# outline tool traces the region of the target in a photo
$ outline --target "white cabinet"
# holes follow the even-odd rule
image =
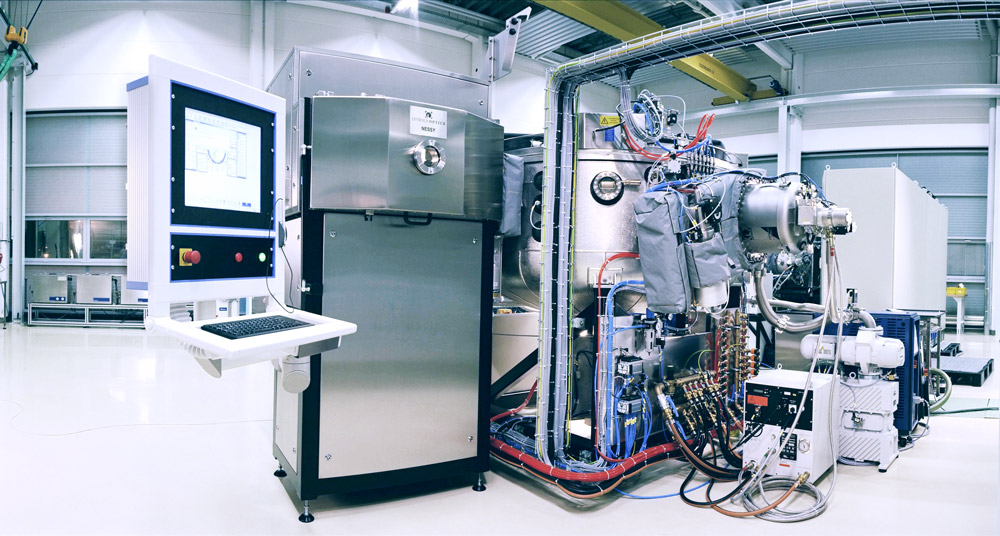
[[[897,309],[920,311],[943,311],[945,307],[947,255],[948,213],[946,208],[896,167],[883,168],[826,170],[824,177],[824,191],[830,201],[852,210],[856,224],[853,233],[839,237],[836,242],[844,286],[858,290],[860,305],[870,310]]]

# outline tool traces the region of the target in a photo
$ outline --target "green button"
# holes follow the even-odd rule
[[[259,261],[262,262],[266,262],[267,257],[265,253],[261,252],[258,257]]]

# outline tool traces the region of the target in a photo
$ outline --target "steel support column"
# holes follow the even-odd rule
[[[25,143],[24,82],[25,74],[23,65],[16,65],[10,72],[10,80],[8,88],[8,107],[10,114],[10,175],[11,206],[10,246],[11,260],[9,276],[9,289],[12,320],[22,320],[25,300],[24,245],[24,223],[25,201],[24,197],[25,167]]]
[[[0,147],[7,147],[4,151],[0,152],[0,167],[3,171],[0,175],[0,257],[0,282],[5,282],[4,292],[0,299],[0,317],[5,318],[10,309],[9,302],[10,249],[11,215],[11,188],[9,168],[10,146],[9,136],[10,132],[9,95],[9,82],[5,79],[0,81],[0,115],[2,127],[0,131]]]
[[[996,289],[1000,288],[1000,263],[996,262],[1000,257],[1000,241],[996,239],[1000,234],[998,227],[1000,220],[997,216],[1000,205],[1000,198],[997,194],[996,183],[1000,169],[1000,151],[998,151],[998,142],[1000,135],[1000,98],[993,99],[989,114],[988,175],[987,253],[987,266],[989,270],[987,278],[986,289],[987,297],[986,318],[984,330],[988,333],[995,333],[1000,331],[1000,293]],[[1000,86],[1000,38],[996,38],[994,49],[997,53],[993,59],[994,63],[993,68],[994,79]]]
[[[782,104],[778,109],[778,137],[777,170],[779,174],[791,171],[800,171],[801,165],[801,142],[802,130],[801,113],[797,107]],[[822,178],[813,178],[819,180]]]
[[[1000,268],[994,260],[1000,258],[1000,254],[997,250],[1000,243],[995,239],[998,235],[997,222],[998,198],[996,191],[997,170],[1000,165],[1000,158],[997,151],[997,141],[1000,136],[1000,123],[997,119],[998,104],[1000,100],[995,100],[989,110],[989,135],[987,159],[988,163],[987,181],[988,185],[987,200],[987,226],[986,230],[987,254],[987,266],[989,270],[986,280],[986,288],[987,298],[984,329],[987,333],[1000,331],[1000,315],[995,313],[1000,311],[1000,292],[993,291],[1000,285]]]

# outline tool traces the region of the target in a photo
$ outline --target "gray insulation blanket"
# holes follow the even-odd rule
[[[743,271],[751,269],[745,257],[739,231],[738,214],[746,181],[746,175],[730,174],[720,177],[698,187],[703,196],[712,196],[719,197],[722,201],[720,227],[722,238],[729,260],[728,264],[732,268],[731,273],[734,279],[742,278]]]
[[[716,233],[710,240],[702,242],[684,244],[687,264],[688,277],[692,287],[697,288],[708,287],[724,281],[728,282],[732,276],[732,272],[729,261],[729,257],[721,234]]]
[[[633,203],[637,222],[639,254],[647,295],[648,309],[661,314],[686,313],[691,301],[685,247],[679,240],[680,218],[682,209],[681,194],[671,190],[644,193]]]
[[[642,194],[634,203],[641,266],[647,292],[648,307],[656,313],[686,313],[691,305],[691,289],[707,287],[725,281],[739,281],[745,269],[749,269],[744,256],[739,232],[738,217],[741,196],[745,182],[745,175],[722,175],[698,186],[702,198],[715,197],[722,203],[718,208],[720,220],[719,231],[709,240],[697,243],[684,242],[681,233],[683,203],[687,200],[679,193],[669,189]]]
[[[521,208],[524,179],[524,172],[523,157],[504,153],[503,186],[503,203],[500,230],[501,235],[509,237],[521,235]]]

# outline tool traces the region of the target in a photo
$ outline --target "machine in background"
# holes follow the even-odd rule
[[[904,174],[902,170],[894,166],[883,168],[849,169],[829,169],[824,172],[824,186],[827,197],[851,207],[858,223],[856,232],[837,242],[842,267],[845,287],[855,289],[861,301],[871,310],[944,311],[946,306],[947,257],[941,253],[948,248],[948,209],[930,193]]]
[[[300,395],[276,389],[273,451],[281,466],[275,475],[287,477],[303,502],[330,492],[397,485],[489,470],[488,400],[491,360],[494,240],[501,214],[503,154],[503,128],[488,118],[489,82],[383,60],[296,47],[278,71],[268,91],[286,99],[288,119],[287,216],[282,254],[290,269],[285,285],[291,306],[358,324],[357,334],[334,354],[311,361],[312,384]]]

